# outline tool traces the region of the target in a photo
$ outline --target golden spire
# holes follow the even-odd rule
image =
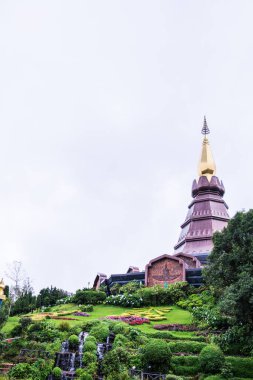
[[[212,176],[216,174],[216,167],[212,154],[208,139],[206,135],[210,133],[208,126],[207,127],[206,117],[204,117],[204,122],[202,130],[202,134],[204,134],[204,138],[203,140],[201,156],[198,168],[198,172],[199,176],[206,176],[209,181],[210,181]]]

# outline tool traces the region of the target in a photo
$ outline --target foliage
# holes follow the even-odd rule
[[[92,362],[96,362],[97,361],[96,350],[95,352],[85,351],[83,355],[83,364],[87,366],[88,364]]]
[[[86,370],[80,368],[76,370],[76,375],[78,380],[90,380],[94,379],[92,377]]]
[[[10,304],[10,302],[7,298],[7,300],[3,302],[0,306],[0,330],[6,322],[8,318],[9,314]]]
[[[58,329],[61,331],[68,331],[70,330],[70,326],[69,322],[65,321],[63,321],[59,324]]]
[[[90,335],[86,338],[85,343],[90,342],[92,342],[96,344],[97,342],[97,338],[96,340],[95,336],[92,336]]]
[[[112,295],[106,298],[108,299],[105,300],[105,304],[108,304],[116,306],[129,307],[139,307],[143,305],[143,301],[141,297],[139,295],[135,294],[119,294],[117,295]]]
[[[28,313],[33,311],[36,307],[36,296],[33,295],[32,291],[27,291],[29,292],[22,292],[13,305],[11,309],[11,315],[14,315],[24,313]]]
[[[129,352],[125,350],[120,347],[115,348],[117,349],[113,349],[107,353],[104,357],[102,364],[103,373],[104,373],[107,379],[111,378],[109,377],[110,375],[112,379],[119,379],[119,374],[127,370],[130,362]]]
[[[253,358],[251,357],[245,358],[239,357],[235,357],[229,356],[231,357],[226,357],[226,363],[230,364],[232,369],[233,375],[233,376],[244,377],[253,378]]]
[[[72,350],[73,349],[77,348],[79,343],[79,339],[78,336],[73,334],[74,335],[72,335],[68,338],[69,346]]]
[[[62,371],[59,367],[54,367],[52,371],[53,376],[57,379],[61,379]]]
[[[84,305],[80,306],[81,311],[84,312],[93,312],[94,310],[94,309],[93,305],[87,304],[89,305]]]
[[[212,307],[215,303],[215,299],[214,296],[210,290],[205,290],[205,291],[198,293],[194,293],[188,296],[188,297],[177,302],[177,305],[187,310],[192,311],[196,308],[204,306]]]
[[[87,352],[96,352],[97,348],[97,347],[96,343],[95,343],[91,341],[85,341],[84,346],[84,351]]]
[[[90,335],[94,336],[97,340],[98,342],[102,342],[106,341],[106,339],[109,334],[109,329],[108,325],[104,322],[102,322],[96,326],[92,327],[92,328],[90,331]]]
[[[8,374],[9,378],[12,379],[26,379],[30,378],[34,380],[43,380],[48,376],[51,371],[51,364],[42,359],[38,359],[34,364],[22,363],[17,364],[13,367],[11,369]]]
[[[90,304],[95,305],[101,303],[105,300],[106,296],[105,292],[101,291],[87,290],[77,290],[74,296],[73,297],[73,302],[79,305],[80,304]]]
[[[31,340],[42,342],[53,342],[58,338],[60,338],[62,333],[59,331],[51,321],[44,320],[44,321],[32,323],[29,327],[27,333],[27,338]]]
[[[113,348],[119,347],[123,347],[127,345],[128,340],[125,336],[121,334],[117,334],[113,343]]]
[[[142,284],[138,281],[134,280],[127,283],[128,284],[122,285],[119,289],[119,293],[124,294],[131,294],[135,293],[138,289],[142,287]]]
[[[151,339],[148,343],[144,345],[141,351],[142,353],[142,360],[143,368],[152,372],[158,371],[159,372],[166,373],[170,366],[172,353],[168,345],[165,341],[158,339]]]
[[[164,288],[158,285],[151,287],[144,287],[138,290],[136,293],[142,300],[143,306],[150,306],[169,305],[173,304],[177,302],[181,299],[186,297],[189,286],[187,282],[178,282],[173,284],[169,284],[168,288]]]
[[[221,315],[226,317],[227,323],[227,331],[221,341],[234,344],[236,347],[236,342],[233,338],[236,334],[239,339],[244,352],[250,352],[253,348],[253,300],[252,296],[253,290],[253,210],[246,212],[238,212],[230,221],[226,229],[219,233],[215,233],[214,238],[214,248],[209,257],[209,262],[207,267],[204,271],[204,278],[207,284],[213,287],[217,305]]]
[[[37,295],[36,304],[37,309],[39,307],[46,306],[44,307],[56,305],[57,301],[63,298],[68,296],[68,292],[64,290],[56,288],[51,286],[49,289],[49,287],[41,289],[38,296]]]
[[[168,345],[170,349],[173,353],[178,352],[189,353],[196,354],[200,353],[201,350],[207,346],[207,344],[203,342],[189,341],[172,341],[174,342],[169,342]]]
[[[225,358],[223,353],[219,347],[214,345],[208,345],[201,350],[199,357],[199,362],[201,370],[205,373],[210,374],[215,374],[220,372],[222,367],[223,366],[225,362]]]

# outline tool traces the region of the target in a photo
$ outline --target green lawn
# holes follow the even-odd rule
[[[18,324],[19,318],[18,316],[13,316],[15,317],[9,317],[7,322],[3,327],[1,330],[1,332],[8,334],[9,334],[12,329]]]
[[[153,325],[158,324],[178,323],[183,324],[189,324],[192,322],[192,318],[191,313],[176,306],[172,306],[170,311],[165,313],[166,320],[160,321],[151,321],[150,325],[146,324],[139,326],[135,326],[142,331],[148,333],[157,331],[153,329]],[[90,317],[83,317],[70,315],[66,316],[77,319],[68,321],[71,327],[80,324],[85,321],[104,318],[111,315],[121,315],[122,313],[126,313],[130,311],[135,311],[135,309],[125,308],[120,307],[116,306],[106,305],[98,305],[94,307],[94,311],[90,313]],[[78,310],[78,306],[73,304],[68,304],[64,305],[56,306],[50,309],[51,312],[64,312],[69,311],[69,312]],[[2,332],[9,333],[15,325],[17,325],[19,317],[15,316],[9,318],[5,326],[3,327]],[[56,320],[52,319],[52,322],[58,325],[63,321],[61,320]],[[163,310],[165,307],[155,307],[156,310]],[[38,313],[28,315],[32,317],[37,317]],[[151,308],[143,308],[142,311],[147,311]],[[185,332],[181,334],[185,336]],[[138,314],[138,311],[135,312]]]

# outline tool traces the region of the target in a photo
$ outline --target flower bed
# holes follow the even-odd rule
[[[149,324],[150,322],[148,318],[144,318],[139,316],[134,316],[135,315],[131,316],[108,316],[107,318],[111,320],[121,321],[129,324],[130,325],[141,325],[145,323],[147,323]]]
[[[72,315],[77,316],[89,317],[91,315],[85,312],[76,312]]]
[[[77,320],[79,319],[68,317],[63,317],[57,316],[53,316],[49,319],[60,320]]]

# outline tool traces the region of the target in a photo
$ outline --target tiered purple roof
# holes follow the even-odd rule
[[[206,176],[200,176],[198,182],[194,180],[192,188],[192,194],[193,200],[189,206],[189,210],[184,223],[181,226],[181,233],[178,242],[174,248],[176,253],[183,252],[198,257],[201,262],[205,264],[205,259],[208,253],[209,254],[213,247],[212,237],[215,231],[220,231],[225,227],[226,227],[229,220],[229,216],[227,211],[228,207],[223,198],[225,191],[223,184],[216,176],[211,176],[210,182]]]

